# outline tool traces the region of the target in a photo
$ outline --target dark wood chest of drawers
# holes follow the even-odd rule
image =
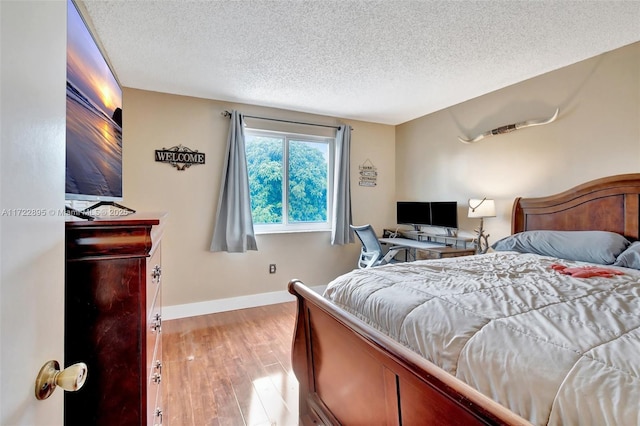
[[[74,221],[66,223],[65,348],[65,366],[81,361],[88,365],[88,373],[84,387],[76,392],[67,392],[64,397],[65,425],[162,425],[161,376],[162,371],[161,330],[161,240],[163,219],[162,215],[144,215],[136,214],[122,219],[99,220],[87,222]]]

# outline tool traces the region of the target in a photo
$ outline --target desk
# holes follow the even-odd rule
[[[421,241],[405,238],[379,238],[379,241],[383,244],[387,244],[404,247],[415,249],[419,249],[442,248],[447,246],[442,243],[433,242],[425,241]]]
[[[475,248],[464,248],[452,247],[445,244],[431,241],[421,241],[404,238],[379,238],[379,241],[383,244],[387,244],[395,246],[405,247],[415,252],[412,257],[418,261],[418,257],[415,251],[418,250],[427,254],[427,258],[443,258],[465,256],[475,254]],[[409,258],[405,256],[405,261]]]
[[[459,235],[454,236],[441,233],[437,233],[428,231],[421,231],[384,229],[383,236],[386,236],[396,234],[400,237],[422,241],[439,243],[447,246],[466,249],[470,246],[475,247],[472,243],[475,241],[475,237]]]

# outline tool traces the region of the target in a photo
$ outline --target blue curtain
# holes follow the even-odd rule
[[[224,166],[213,236],[210,248],[211,251],[244,252],[257,249],[251,212],[249,183],[245,151],[244,120],[242,115],[234,110],[231,114],[230,124],[227,142],[227,153]]]
[[[350,158],[351,128],[347,125],[341,125],[337,131],[336,140],[336,151],[335,164],[334,187],[333,218],[331,245],[342,245],[354,242],[354,237],[353,232],[350,228],[352,221],[350,189]]]

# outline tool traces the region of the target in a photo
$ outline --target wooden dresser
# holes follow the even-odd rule
[[[87,379],[83,388],[76,392],[64,392],[64,417],[66,426],[85,425],[162,425],[162,393],[160,388],[162,368],[161,333],[161,243],[164,215],[135,214],[121,218],[87,221],[66,221],[65,353],[65,366],[84,361],[88,367]]]

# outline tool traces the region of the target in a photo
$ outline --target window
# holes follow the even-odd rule
[[[248,169],[252,215],[256,233],[326,230],[331,230],[331,209],[333,189],[333,180],[334,138],[245,129],[245,145]]]

